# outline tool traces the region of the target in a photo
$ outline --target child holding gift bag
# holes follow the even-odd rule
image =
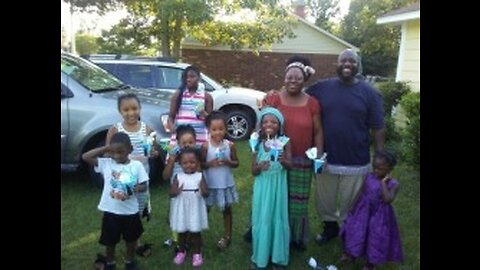
[[[208,229],[208,219],[205,199],[208,195],[208,189],[202,173],[197,170],[200,165],[200,157],[197,150],[191,148],[186,148],[179,150],[178,159],[183,171],[175,175],[169,192],[172,199],[170,207],[170,226],[173,231],[178,233],[179,241],[179,249],[173,261],[177,265],[183,264],[187,255],[186,245],[188,236],[190,241],[192,249],[192,266],[197,267],[203,265],[203,257],[201,252],[202,240],[201,231]]]
[[[213,109],[213,100],[211,95],[205,91],[204,86],[200,81],[201,79],[201,75],[199,69],[194,66],[188,66],[182,74],[182,82],[179,88],[172,96],[170,104],[170,110],[168,119],[168,123],[170,130],[174,130],[179,126],[189,124],[195,129],[197,139],[196,144],[200,147],[207,139],[207,130],[205,124],[205,118]],[[171,140],[175,142],[175,134],[172,134]]]
[[[167,151],[166,163],[162,175],[165,181],[169,181],[170,186],[172,184],[174,179],[177,174],[183,172],[177,157],[180,150],[187,148],[196,148],[196,134],[194,128],[190,125],[181,125],[176,128],[176,140],[177,144],[171,144],[164,149]],[[178,251],[178,234],[172,231],[172,238],[165,241],[164,244],[168,246],[173,245],[175,253]],[[168,217],[170,214],[168,212]]]
[[[159,154],[155,147],[153,137],[149,135],[154,132],[153,129],[140,120],[141,106],[139,98],[134,94],[129,93],[119,96],[117,101],[118,109],[123,118],[123,122],[118,122],[109,129],[106,136],[106,145],[109,145],[113,135],[119,132],[127,133],[133,145],[133,151],[129,154],[130,159],[137,160],[141,162],[144,167],[148,175],[149,173],[149,158],[156,158]],[[148,222],[150,218],[151,209],[149,183],[146,182],[147,188],[145,192],[140,192],[136,194],[139,205],[139,212],[142,217],[146,217]],[[142,245],[139,240],[139,245],[137,248],[137,254],[142,257],[148,257],[151,253],[151,244],[145,244]],[[146,154],[145,149],[149,150]]]
[[[225,114],[219,111],[213,111],[207,118],[206,123],[209,133],[209,140],[202,145],[202,161],[207,184],[209,191],[209,196],[206,200],[208,207],[216,206],[222,211],[224,227],[224,236],[217,242],[217,246],[220,250],[224,250],[230,245],[232,234],[232,205],[238,202],[238,194],[235,185],[232,168],[237,168],[239,165],[236,148],[234,143],[229,141],[225,138],[227,133],[227,126]]]
[[[106,252],[106,256],[99,254],[95,264],[96,269],[102,269],[107,270],[116,269],[115,256],[115,252],[116,246],[121,239],[125,240],[126,248],[125,269],[130,270],[138,270],[138,266],[134,259],[137,242],[144,230],[138,213],[139,207],[136,195],[141,192],[145,192],[147,186],[148,176],[140,161],[134,160],[130,160],[129,155],[133,149],[129,136],[127,134],[119,132],[112,136],[108,145],[90,150],[82,155],[82,159],[88,164],[94,166],[95,170],[103,175],[104,181],[102,196],[97,208],[103,212],[101,235],[100,236],[99,243],[105,246]],[[101,156],[107,153],[110,154],[111,158],[102,158]]]
[[[252,172],[254,179],[252,211],[252,244],[253,252],[251,260],[255,267],[267,267],[269,260],[277,267],[287,267],[289,260],[289,251],[290,233],[288,216],[287,168],[290,168],[290,164],[291,152],[287,137],[283,135],[284,117],[276,108],[266,107],[261,110],[259,119],[261,128],[259,135],[259,140],[254,153],[252,163]],[[275,148],[280,142],[284,142],[282,154],[277,156],[281,151]]]

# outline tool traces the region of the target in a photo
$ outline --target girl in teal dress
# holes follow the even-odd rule
[[[288,265],[289,257],[290,229],[289,231],[288,209],[287,170],[290,166],[291,152],[287,137],[283,135],[283,129],[284,119],[281,113],[276,109],[270,107],[266,107],[261,110],[259,118],[261,128],[259,132],[259,139],[253,155],[252,168],[252,172],[254,179],[252,213],[252,241],[253,253],[251,260],[257,268],[264,268],[268,265],[270,258],[275,268],[283,268]]]

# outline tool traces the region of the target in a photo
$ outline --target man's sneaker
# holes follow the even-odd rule
[[[327,243],[334,238],[338,236],[336,235],[329,235],[324,233],[322,234],[318,234],[315,239],[315,242],[319,245],[323,245]]]
[[[132,262],[125,263],[125,270],[139,270],[138,266],[137,266],[136,262],[132,261]]]
[[[106,270],[116,270],[116,265],[115,263],[111,263],[113,264],[106,263],[103,269]]]
[[[202,265],[203,263],[203,259],[201,254],[200,253],[198,254],[193,254],[192,261],[192,266],[197,267]]]
[[[177,252],[177,253],[174,259],[174,263],[178,265],[179,265],[183,264],[186,256],[186,251],[182,252]]]

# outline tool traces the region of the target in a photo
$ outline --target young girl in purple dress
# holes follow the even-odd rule
[[[374,157],[373,167],[373,171],[366,176],[362,191],[359,195],[358,201],[354,204],[340,232],[343,243],[343,251],[342,261],[351,262],[358,257],[363,257],[368,260],[363,269],[368,270],[375,269],[376,265],[388,262],[403,262],[403,254],[399,231],[394,211],[391,202],[395,199],[399,186],[398,181],[389,175],[396,163],[396,159],[393,154],[383,150],[377,152]]]

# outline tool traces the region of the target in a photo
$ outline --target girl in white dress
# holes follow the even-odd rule
[[[178,160],[183,170],[184,171],[177,174],[174,179],[170,189],[170,195],[173,199],[170,208],[170,224],[172,231],[177,232],[179,239],[179,250],[174,259],[175,264],[180,265],[184,262],[186,255],[185,243],[186,243],[187,233],[192,246],[193,257],[192,255],[192,266],[196,267],[203,265],[203,259],[201,253],[201,245],[202,241],[201,234],[202,230],[208,229],[208,221],[205,197],[208,197],[208,189],[204,178],[201,172],[198,172],[200,161],[199,153],[191,148],[183,148],[178,155]]]

